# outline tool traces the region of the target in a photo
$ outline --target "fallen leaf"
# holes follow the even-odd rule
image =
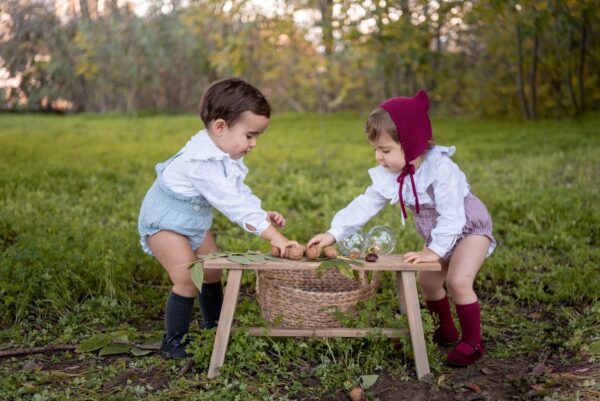
[[[532,371],[532,374],[536,376],[541,374],[544,373],[545,369],[545,365],[542,363],[540,363],[535,366]]]
[[[362,387],[366,389],[367,389],[374,385],[377,380],[379,376],[380,375],[361,375],[360,378],[360,382],[362,383]]]
[[[540,319],[542,317],[541,313],[537,312],[534,312],[528,315],[531,319]]]
[[[483,374],[488,375],[492,373],[490,369],[484,367],[480,369]]]
[[[479,394],[481,391],[481,389],[477,384],[469,382],[470,383],[465,383],[464,386],[472,390],[476,393]]]

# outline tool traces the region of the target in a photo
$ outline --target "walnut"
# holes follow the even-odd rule
[[[276,257],[280,257],[280,249],[278,247],[272,246],[270,251],[271,255]]]
[[[323,248],[323,252],[327,258],[333,259],[338,257],[338,252],[335,247],[329,246],[327,246]]]
[[[349,253],[349,257],[352,259],[357,259],[359,258],[361,253],[359,249],[357,248],[352,248]]]
[[[375,255],[380,255],[381,251],[381,247],[377,244],[375,243],[368,249],[368,253],[377,254]]]
[[[294,260],[301,260],[304,255],[305,247],[301,245],[299,246],[293,246],[289,248],[287,254],[289,259]]]
[[[313,245],[307,249],[306,252],[306,257],[311,260],[319,258],[321,255],[321,251],[322,251],[321,247],[320,247],[316,245]]]
[[[354,401],[363,401],[364,399],[365,394],[364,390],[360,387],[355,387],[357,388],[352,389],[349,394],[351,400]]]

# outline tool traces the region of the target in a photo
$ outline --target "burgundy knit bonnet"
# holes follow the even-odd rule
[[[405,157],[405,166],[400,174],[397,178],[399,185],[399,195],[403,218],[407,218],[406,212],[403,200],[402,189],[405,176],[410,176],[413,194],[416,202],[416,212],[419,213],[419,204],[413,176],[415,172],[414,165],[408,163],[417,158],[424,153],[427,148],[429,139],[432,139],[432,130],[428,112],[430,105],[428,95],[424,90],[420,90],[414,97],[397,97],[389,99],[382,103],[379,107],[383,109],[388,113],[395,125],[397,130],[399,141],[402,147]]]

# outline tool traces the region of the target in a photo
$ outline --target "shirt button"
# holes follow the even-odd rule
[[[194,210],[197,211],[199,211],[200,210],[200,206],[194,206]]]

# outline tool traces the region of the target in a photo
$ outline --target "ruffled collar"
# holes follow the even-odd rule
[[[234,173],[238,170],[244,176],[248,173],[248,169],[245,165],[242,158],[235,160],[230,157],[230,155],[220,149],[213,141],[205,128],[193,136],[184,147],[182,157],[187,161],[208,161],[212,160],[219,161],[223,161],[227,169],[228,173]]]
[[[415,204],[417,200],[414,192],[423,191],[428,187],[433,176],[432,171],[439,159],[446,156],[451,157],[457,149],[453,146],[448,147],[442,146],[435,146],[426,152],[423,160],[420,166],[414,173],[415,189],[412,188],[412,183],[408,177],[405,186],[403,181],[401,186],[399,186],[400,173],[393,173],[381,166],[379,166],[369,169],[369,173],[378,191],[390,199],[390,203],[393,204],[400,201],[402,208],[404,199],[412,194],[415,198]],[[403,211],[401,214],[403,225],[405,220],[406,216]]]

